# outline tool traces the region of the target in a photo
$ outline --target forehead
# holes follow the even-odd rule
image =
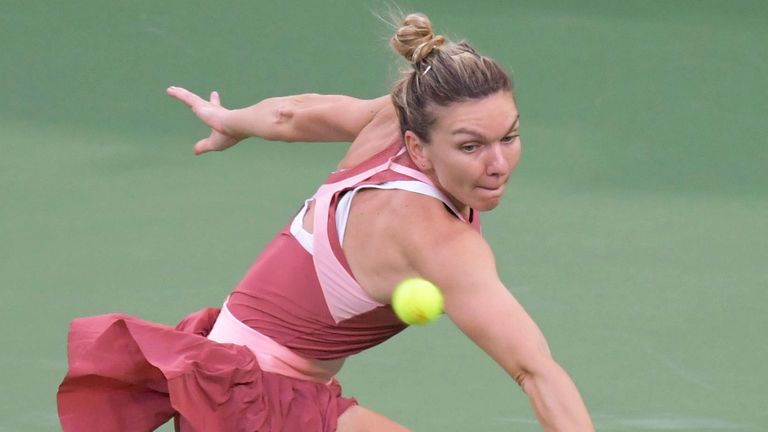
[[[440,134],[450,134],[460,129],[484,132],[490,135],[505,134],[518,116],[517,108],[511,92],[502,91],[479,99],[473,99],[454,103],[444,107],[435,107],[433,111],[435,121],[432,132]]]

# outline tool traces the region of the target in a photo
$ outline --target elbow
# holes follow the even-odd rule
[[[559,366],[549,353],[547,352],[523,359],[509,372],[511,376],[520,387],[524,393],[528,394],[527,388],[530,383],[548,375],[554,371],[558,370]]]
[[[511,374],[511,375],[514,380],[520,388],[525,394],[529,393],[526,388],[527,384],[531,382],[533,377],[536,375],[534,371],[528,368],[521,368]]]

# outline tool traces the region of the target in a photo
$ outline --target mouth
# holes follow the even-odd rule
[[[489,185],[485,186],[479,185],[476,187],[479,189],[490,191],[497,191],[503,189],[506,183],[502,183],[498,185]]]
[[[504,190],[505,184],[500,184],[502,185],[492,186],[477,186],[476,188],[482,192],[485,193],[493,195],[500,195],[502,194]]]

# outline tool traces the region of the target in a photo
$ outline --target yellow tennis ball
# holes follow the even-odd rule
[[[439,315],[443,313],[444,301],[442,294],[438,288],[430,281],[420,278],[411,278],[405,280],[398,284],[393,293],[391,303],[393,309],[400,320],[407,324],[416,324],[420,325],[427,324],[435,320]]]

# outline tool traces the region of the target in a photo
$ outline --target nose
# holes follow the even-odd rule
[[[488,147],[486,166],[486,174],[495,177],[502,177],[509,173],[510,167],[510,162],[502,144],[500,143],[494,143]]]

